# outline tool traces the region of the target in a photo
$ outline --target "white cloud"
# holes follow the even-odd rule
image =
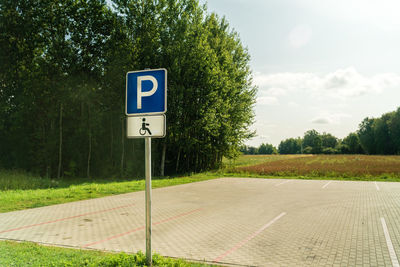
[[[400,86],[400,75],[393,73],[386,73],[369,76],[361,75],[354,67],[350,67],[343,69],[339,69],[325,75],[320,75],[313,73],[283,73],[267,74],[255,73],[254,83],[259,87],[259,94],[263,96],[260,100],[274,97],[277,101],[279,96],[300,92],[307,97],[343,99],[356,97],[371,94],[379,94],[387,89]]]
[[[374,0],[347,0],[345,1],[329,0],[322,1],[306,0],[310,8],[316,9],[317,12],[326,16],[334,17],[340,20],[344,23],[348,21],[361,23],[364,25],[371,25],[387,31],[398,31],[400,24],[400,18],[398,14],[398,11],[400,7],[400,2],[397,0],[382,0],[378,1]]]
[[[275,124],[264,120],[258,120],[257,122],[256,120],[255,126],[258,128],[262,128],[268,130],[272,130],[278,127],[279,126]]]
[[[296,108],[300,106],[298,103],[291,101],[290,102],[289,101],[287,105],[292,108]]]
[[[310,122],[314,124],[340,124],[342,119],[345,118],[350,118],[351,116],[347,114],[341,113],[335,113],[331,114],[326,112],[323,112],[323,113],[316,117],[311,120]]]
[[[257,104],[260,105],[278,105],[278,99],[276,97],[270,96],[261,96],[263,97],[258,97],[257,100]]]
[[[296,25],[290,32],[288,36],[289,45],[295,48],[299,48],[306,45],[310,42],[312,35],[312,29],[307,25]]]
[[[330,124],[333,122],[328,118],[318,117],[316,118],[312,120],[311,119],[311,123],[318,124]]]
[[[321,88],[326,90],[332,94],[336,94],[341,97],[348,97],[359,96],[364,95],[370,93],[381,93],[385,88],[399,83],[399,77],[396,77],[391,74],[382,74],[371,77],[367,77],[363,76],[356,71],[353,67],[345,69],[341,69],[327,75],[323,78],[324,82],[321,86]]]
[[[312,73],[282,73],[268,74],[256,73],[254,77],[254,83],[260,88],[259,93],[265,95],[273,95],[277,96],[276,92],[279,92],[279,95],[286,95],[290,91],[298,90],[302,90],[308,88],[312,88],[318,85],[318,76]]]
[[[280,96],[288,94],[287,93],[285,89],[277,87],[272,87],[268,89],[268,95],[276,96]]]
[[[263,140],[267,140],[271,138],[270,137],[269,135],[259,135],[259,137],[258,135],[259,139]]]

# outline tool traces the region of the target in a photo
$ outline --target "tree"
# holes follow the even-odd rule
[[[387,155],[391,154],[395,154],[395,150],[396,150],[391,138],[389,128],[389,124],[391,120],[394,115],[394,112],[390,113],[383,114],[380,118],[374,120],[373,128],[374,132],[374,137],[376,149],[376,153],[379,154]]]
[[[338,152],[337,149],[330,147],[323,147],[322,150],[322,152],[320,153],[325,154],[336,154]]]
[[[41,1],[5,0],[0,3],[0,146],[9,153],[0,156],[0,166],[7,168],[19,168],[49,176],[86,176],[120,174],[138,175],[141,171],[142,140],[125,140],[125,75],[127,71],[140,69],[165,67],[168,71],[168,92],[167,135],[165,139],[153,141],[154,174],[195,171],[213,168],[219,165],[224,157],[235,157],[245,140],[255,134],[249,129],[254,117],[253,109],[257,87],[252,86],[248,51],[243,47],[237,34],[229,28],[228,22],[214,14],[210,14],[195,0],[115,0],[111,9],[104,0],[80,1],[45,0]]]
[[[321,135],[322,147],[325,148],[332,148],[332,149],[336,147],[338,143],[338,139],[334,136],[332,134],[326,133],[325,132]]]
[[[342,153],[349,154],[363,154],[364,152],[362,146],[361,147],[359,136],[356,134],[358,133],[350,133],[348,136],[343,139],[342,143],[344,146],[342,149]]]
[[[258,149],[258,153],[256,154],[266,154],[270,155],[273,154],[277,154],[277,150],[276,149],[273,145],[265,143],[264,145],[264,143],[260,145]]]
[[[388,122],[389,132],[389,136],[392,141],[393,145],[394,153],[396,154],[400,154],[400,106],[392,115],[392,116]]]
[[[311,147],[311,151],[309,151],[313,154],[320,154],[322,151],[322,138],[320,134],[315,130],[308,130],[304,135],[303,142],[303,146],[304,148]]]
[[[359,137],[360,143],[364,151],[368,154],[375,154],[376,152],[375,138],[374,131],[373,127],[375,119],[366,117],[361,123],[360,123],[358,132],[357,132]]]
[[[104,1],[69,1],[47,0],[45,1],[2,1],[0,12],[1,42],[0,40],[2,62],[9,73],[1,71],[0,77],[4,80],[4,98],[14,101],[7,104],[9,112],[4,117],[3,125],[7,125],[7,131],[0,141],[9,144],[4,148],[11,153],[3,162],[9,162],[8,167],[20,168],[50,176],[61,176],[64,172],[78,175],[89,172],[94,153],[99,151],[94,142],[102,133],[96,129],[101,127],[102,114],[95,112],[98,116],[91,118],[88,114],[99,109],[102,104],[98,95],[105,63],[103,52],[106,51],[113,24],[113,16]],[[69,166],[75,166],[69,171]]]
[[[279,154],[301,154],[302,152],[302,142],[301,138],[293,139],[295,138],[291,138],[281,141],[278,147]]]

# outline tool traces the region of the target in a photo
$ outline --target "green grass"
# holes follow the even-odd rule
[[[24,172],[20,171],[0,170],[0,191],[13,190],[23,190],[44,189],[48,189],[67,188],[71,186],[76,186],[90,184],[107,184],[125,182],[134,181],[138,181],[142,179],[134,178],[131,179],[127,178],[119,178],[115,177],[103,178],[72,178],[70,177],[58,179],[52,178],[48,178],[37,176]],[[158,179],[156,177],[152,179]]]
[[[9,176],[12,181],[12,187],[15,188],[20,184],[23,189],[0,190],[0,213],[5,212],[12,211],[58,204],[75,201],[125,193],[140,191],[145,189],[145,180],[124,181],[106,180],[102,179],[98,180],[79,179],[71,180],[62,180],[53,182],[53,180],[44,178],[36,177],[19,173]],[[183,177],[158,179],[154,178],[152,181],[152,188],[156,188],[183,184],[212,179],[218,177],[214,174],[208,173],[201,174]],[[8,176],[1,171],[1,178],[0,183],[4,182],[9,185],[11,184],[5,177]]]
[[[43,246],[28,242],[22,242],[0,241],[0,266],[75,266],[102,266],[106,267],[117,266],[125,267],[132,266],[145,266],[146,258],[142,251],[135,254],[118,253],[108,253],[99,251],[83,250],[64,248]],[[192,263],[179,259],[166,258],[156,254],[152,257],[154,266],[189,267],[211,266],[198,263]]]

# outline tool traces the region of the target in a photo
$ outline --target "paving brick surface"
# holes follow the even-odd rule
[[[303,180],[263,179],[237,178],[223,178],[214,180],[157,189],[153,189],[152,208],[153,235],[152,242],[153,250],[165,256],[177,257],[236,265],[253,266],[392,266],[400,255],[400,183],[391,183]],[[45,207],[0,214],[0,239],[24,240],[49,244],[116,251],[134,252],[145,249],[144,208],[144,191]],[[390,256],[382,225],[381,218],[385,219],[395,253],[395,258]]]

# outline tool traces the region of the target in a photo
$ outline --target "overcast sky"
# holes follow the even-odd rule
[[[379,117],[384,113],[392,111],[400,106],[400,0],[218,0],[207,0],[208,10],[226,17],[233,29],[238,32],[244,46],[247,46],[252,59],[251,64],[254,76],[254,82],[259,88],[256,107],[256,121],[253,128],[257,131],[257,136],[246,144],[256,146],[262,143],[271,143],[277,146],[281,140],[292,137],[302,136],[306,130],[315,129],[320,132],[328,132],[340,138],[347,136],[351,132],[356,131],[360,122],[366,117]]]

